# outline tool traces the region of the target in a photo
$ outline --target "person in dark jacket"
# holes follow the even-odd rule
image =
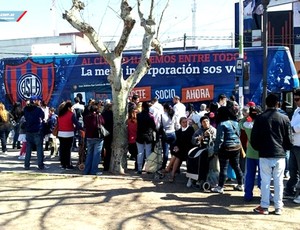
[[[57,119],[58,117],[56,113],[55,115],[55,108],[51,107],[49,110],[49,117],[47,122],[49,126],[50,135],[49,138],[50,153],[50,157],[58,156],[58,151],[57,140],[56,136],[52,134],[52,133],[54,129],[57,124]]]
[[[13,119],[15,122],[15,126],[13,127],[14,133],[12,148],[15,149],[15,148],[20,149],[21,147],[20,141],[18,141],[18,139],[20,128],[20,120],[23,115],[23,110],[20,102],[15,102],[11,111],[12,117],[13,115]]]
[[[30,104],[25,107],[24,110],[24,116],[26,121],[25,125],[26,135],[26,153],[24,165],[25,169],[26,170],[30,169],[30,166],[31,154],[34,147],[35,145],[37,152],[38,168],[42,170],[48,168],[44,164],[43,140],[43,125],[44,113],[40,106],[41,102],[41,98],[37,96],[32,96],[30,100]]]
[[[292,146],[292,136],[291,125],[288,117],[278,112],[279,98],[274,94],[269,94],[266,99],[267,110],[263,113],[257,116],[252,130],[250,142],[253,148],[259,152],[259,160],[261,180],[261,199],[260,206],[256,207],[253,211],[260,214],[269,214],[270,196],[270,184],[273,175],[274,183],[274,198],[275,214],[279,215],[282,213],[283,205],[283,188],[284,190],[283,180],[285,165],[286,150],[290,150]]]
[[[101,114],[104,120],[105,121],[104,126],[109,132],[110,133],[108,136],[104,137],[104,144],[105,154],[103,154],[103,163],[104,171],[108,171],[110,166],[111,155],[112,151],[112,146],[111,148],[113,137],[113,120],[112,103],[107,103],[104,105],[104,109],[102,113],[103,114]]]
[[[85,116],[83,118],[85,130],[85,134],[87,145],[87,154],[85,163],[84,174],[87,175],[100,175],[103,173],[99,171],[98,165],[101,160],[101,152],[103,147],[104,139],[99,137],[98,128],[99,124],[104,125],[104,120],[100,113],[99,114],[98,106],[96,105],[92,105],[89,109],[89,114]]]
[[[153,116],[150,115],[148,102],[143,102],[142,105],[142,112],[138,113],[137,116],[137,136],[136,140],[138,151],[138,157],[137,155],[138,163],[138,174],[141,174],[144,160],[144,150],[146,155],[146,159],[148,158],[151,153],[152,148],[152,144],[154,140],[154,133],[156,129],[156,127]]]

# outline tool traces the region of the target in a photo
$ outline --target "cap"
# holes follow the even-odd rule
[[[254,107],[256,104],[252,101],[251,101],[247,103],[247,106],[252,107]]]

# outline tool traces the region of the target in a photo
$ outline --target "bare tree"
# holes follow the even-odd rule
[[[80,11],[84,10],[85,4],[78,0],[73,0],[73,4],[70,10],[65,12],[63,16],[73,27],[87,36],[95,48],[99,53],[110,65],[110,73],[108,77],[112,89],[113,111],[114,126],[113,130],[114,136],[112,146],[112,157],[110,167],[110,172],[118,174],[124,174],[127,167],[127,130],[126,126],[127,112],[127,99],[131,90],[136,86],[149,69],[151,64],[149,59],[152,46],[160,56],[162,53],[162,49],[155,34],[156,24],[153,17],[153,10],[155,0],[151,0],[151,4],[148,18],[146,20],[141,9],[141,0],[137,0],[138,13],[140,20],[140,25],[144,28],[144,33],[142,43],[142,49],[140,61],[135,70],[125,81],[121,67],[122,61],[122,54],[127,43],[131,32],[136,23],[132,15],[132,7],[130,7],[127,0],[121,0],[120,6],[121,10],[120,16],[123,21],[123,29],[119,40],[114,50],[110,50],[106,47],[94,28],[83,20],[80,15]]]

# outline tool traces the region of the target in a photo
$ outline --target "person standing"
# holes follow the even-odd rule
[[[290,150],[292,146],[292,136],[291,125],[288,117],[278,112],[279,98],[274,94],[269,94],[265,100],[267,108],[265,112],[257,116],[253,126],[250,142],[253,148],[259,152],[259,160],[261,180],[261,198],[260,205],[253,209],[254,212],[265,215],[269,214],[270,198],[270,185],[272,177],[274,181],[274,197],[275,215],[281,215],[283,210],[283,180],[285,165],[286,150]]]
[[[105,154],[103,154],[103,167],[104,167],[103,171],[109,171],[111,159],[112,151],[113,133],[113,113],[112,108],[113,104],[111,103],[107,103],[104,105],[104,109],[102,113],[101,114],[104,120],[104,126],[107,131],[109,131],[109,136],[108,134],[105,138],[104,136],[104,146]]]
[[[81,126],[72,110],[72,103],[69,101],[65,102],[64,102],[59,106],[58,117],[58,136],[60,144],[60,149],[59,147],[60,155],[60,159],[61,167],[64,169],[69,170],[74,168],[71,161],[71,151],[74,135],[74,131],[79,129],[83,130],[82,126]]]
[[[20,149],[21,147],[20,141],[18,141],[18,138],[20,130],[20,120],[23,115],[23,110],[20,102],[15,102],[11,111],[11,115],[13,116],[13,120],[15,121],[16,125],[13,127],[14,133],[12,148],[15,149],[15,148]]]
[[[166,168],[169,157],[169,151],[175,146],[173,146],[176,140],[175,126],[176,122],[173,108],[167,103],[163,104],[164,112],[161,116],[161,125],[160,129],[162,129],[164,134],[162,134],[162,142],[163,158],[162,167],[160,168],[164,169]]]
[[[41,101],[41,109],[43,110],[44,114],[44,129],[46,125],[49,117],[49,108],[46,103],[45,101]],[[44,133],[45,149],[45,151],[48,151],[49,149],[49,138],[50,134],[48,133]]]
[[[240,123],[241,128],[246,134],[247,141],[248,143],[246,151],[246,161],[245,180],[244,199],[246,202],[250,202],[253,198],[253,191],[255,183],[255,179],[257,171],[258,169],[257,182],[257,187],[260,188],[261,181],[259,169],[259,156],[257,151],[253,149],[253,148],[250,142],[248,142],[250,139],[253,126],[255,119],[261,112],[260,108],[256,106],[251,106],[248,110],[248,114],[247,118],[241,120]]]
[[[88,115],[87,115],[83,118],[85,130],[85,135],[87,142],[87,154],[85,163],[84,174],[87,175],[102,175],[102,172],[100,172],[98,166],[101,160],[101,152],[103,147],[104,141],[104,139],[99,137],[98,128],[98,126],[103,125],[104,125],[104,120],[102,116],[99,112],[98,105],[94,105],[90,107],[90,110]]]
[[[138,171],[137,161],[137,157],[138,153],[136,141],[137,133],[137,112],[135,109],[131,109],[128,113],[127,125],[128,135],[128,151],[130,155],[130,158],[135,161],[135,165],[134,170],[137,171]]]
[[[23,160],[25,159],[26,153],[26,132],[25,128],[26,123],[24,115],[23,115],[20,120],[19,122],[20,126],[18,138],[18,140],[22,145],[20,151],[20,153],[18,159]]]
[[[212,192],[220,193],[220,194],[224,193],[224,186],[227,174],[228,165],[229,163],[236,175],[238,185],[234,186],[234,190],[243,191],[243,177],[239,162],[240,156],[241,147],[240,136],[240,131],[239,126],[237,120],[236,122],[237,116],[238,108],[236,108],[232,102],[228,102],[227,106],[223,106],[218,109],[218,121],[216,138],[214,148],[214,152],[218,154],[220,165],[219,183],[217,187],[212,188]]]
[[[144,151],[146,155],[146,159],[148,158],[151,153],[153,140],[154,140],[154,134],[153,134],[156,129],[156,127],[153,116],[151,115],[150,115],[148,102],[143,102],[142,105],[142,112],[138,113],[137,116],[137,136],[136,140],[138,152],[137,161],[138,159],[138,174],[141,174],[144,160]]]
[[[83,103],[82,105],[79,97],[75,97],[74,100],[74,105],[72,106],[72,110],[74,113],[79,123],[83,126],[83,116],[84,110],[85,108]],[[78,147],[77,143],[80,143],[81,141],[81,137],[79,133],[75,133],[74,135],[73,146],[73,150],[76,151],[77,151]]]
[[[32,96],[30,99],[30,104],[24,107],[24,116],[26,121],[25,125],[26,135],[26,153],[24,165],[26,171],[30,169],[30,165],[31,155],[33,148],[36,147],[37,152],[38,168],[42,170],[48,168],[48,166],[45,166],[44,162],[43,141],[43,127],[44,113],[41,107],[41,98],[38,96]]]
[[[181,128],[180,122],[180,118],[182,117],[186,117],[186,107],[182,102],[181,104],[180,97],[178,96],[174,96],[173,99],[173,103],[174,103],[173,107],[176,123],[175,129],[177,130]]]
[[[157,130],[159,129],[161,122],[161,117],[164,112],[164,108],[162,104],[160,104],[157,97],[156,97],[152,99],[152,104],[150,108],[149,109],[150,113],[153,115]]]
[[[0,103],[0,136],[2,149],[2,153],[5,154],[6,154],[7,150],[7,138],[11,129],[10,118],[12,117],[9,112],[5,109],[5,105],[2,103]]]
[[[51,132],[49,136],[50,155],[50,157],[52,157],[58,156],[58,149],[57,140],[56,136],[52,134],[52,133],[54,129],[57,124],[57,115],[55,113],[55,108],[53,107],[52,106],[49,110],[49,116],[48,121],[50,132]]]
[[[294,100],[297,107],[293,114],[291,121],[292,130],[293,134],[293,146],[290,152],[289,163],[289,171],[290,177],[286,185],[284,193],[284,196],[289,197],[295,197],[295,199],[294,200],[295,203],[300,203],[300,195],[296,198],[295,196],[297,183],[299,182],[300,176],[300,89],[297,89],[294,93]]]

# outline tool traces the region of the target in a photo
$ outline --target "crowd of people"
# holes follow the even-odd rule
[[[211,184],[211,192],[222,194],[226,191],[226,181],[233,176],[237,183],[233,188],[238,191],[243,191],[245,203],[253,200],[253,191],[255,183],[261,192],[261,201],[259,206],[254,208],[254,212],[261,214],[269,214],[270,201],[274,202],[275,214],[280,215],[283,210],[283,196],[292,198],[295,203],[300,203],[299,189],[300,149],[300,89],[294,92],[294,100],[297,106],[291,119],[279,108],[279,98],[271,93],[266,99],[266,110],[264,111],[253,102],[249,102],[241,109],[233,96],[229,98],[223,94],[219,95],[218,100],[207,105],[201,104],[199,113],[192,104],[184,105],[178,96],[174,96],[172,103],[160,104],[156,97],[150,102],[140,102],[138,95],[133,95],[128,104],[128,118],[126,122],[128,133],[128,152],[130,159],[135,161],[134,171],[138,174],[142,174],[145,166],[145,162],[159,142],[162,147],[162,159],[158,173],[174,183],[183,161],[187,161],[187,167],[196,167],[188,162],[189,154],[194,151],[200,151],[201,158],[196,179],[188,180],[188,185],[200,186],[207,180],[210,169],[209,160],[218,158],[218,176],[215,184]],[[113,105],[109,100],[104,104],[91,99],[86,105],[78,94],[74,99],[74,103],[67,101],[62,102],[57,109],[47,107],[38,96],[32,96],[23,109],[20,103],[16,103],[10,112],[6,110],[4,104],[0,103],[0,135],[2,152],[7,153],[7,138],[10,131],[14,131],[12,148],[20,149],[19,159],[24,159],[24,170],[30,169],[32,151],[37,151],[37,164],[40,171],[49,168],[44,162],[44,142],[46,150],[50,150],[50,157],[59,157],[62,169],[73,170],[74,166],[72,162],[71,152],[81,145],[85,146],[86,151],[83,174],[88,175],[101,175],[99,164],[103,161],[103,171],[109,170],[112,151],[113,131]],[[108,131],[109,135],[104,137],[99,135],[100,125]],[[283,181],[284,176],[290,176],[285,188]],[[273,178],[274,190],[269,189]]]

